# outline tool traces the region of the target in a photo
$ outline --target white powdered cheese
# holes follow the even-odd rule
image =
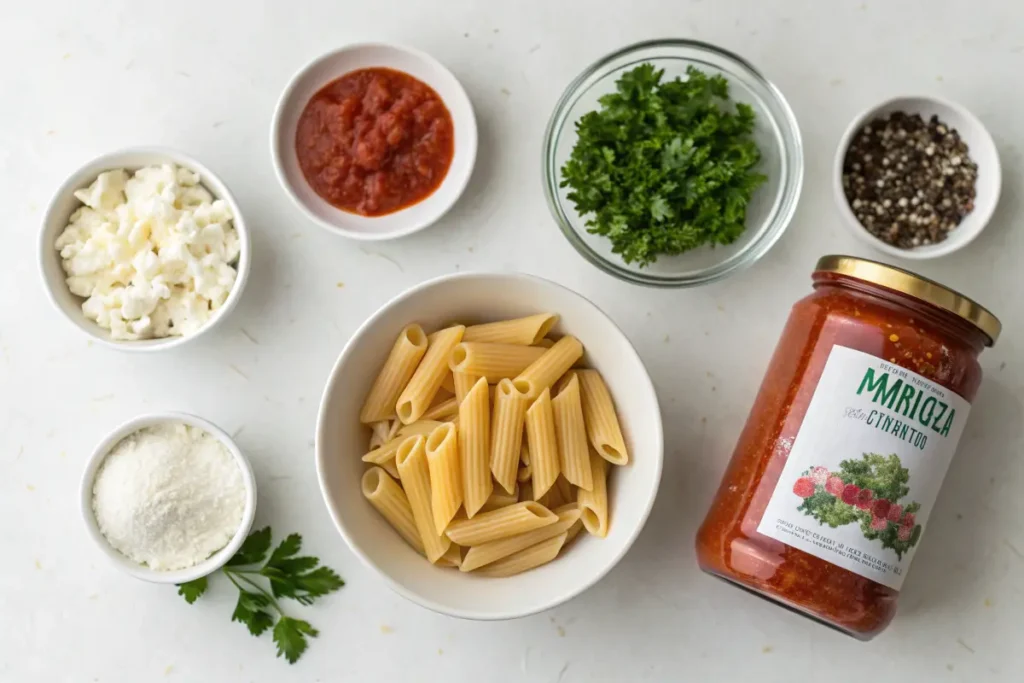
[[[100,530],[114,549],[134,561],[160,571],[178,570],[194,566],[228,544],[241,525],[246,499],[246,490],[240,466],[230,452],[214,437],[202,429],[178,423],[144,428],[120,441],[106,457],[97,474],[93,488],[93,508]]]

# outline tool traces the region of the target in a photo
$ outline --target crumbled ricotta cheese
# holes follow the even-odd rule
[[[239,257],[240,245],[230,209],[225,201],[215,199],[200,183],[199,175],[185,168],[166,165],[141,168],[131,176],[124,170],[104,171],[91,186],[74,194],[84,205],[72,214],[70,223],[56,241],[71,293],[84,298],[82,313],[110,332],[113,339],[126,340],[190,335],[200,329],[225,302],[238,274],[232,265]]]

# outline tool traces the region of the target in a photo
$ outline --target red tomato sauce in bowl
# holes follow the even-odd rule
[[[368,216],[386,215],[423,201],[441,185],[451,164],[454,152],[454,128],[452,118],[442,99],[431,87],[406,73],[386,68],[368,68],[350,72],[324,86],[308,102],[299,119],[295,141],[299,165],[308,183],[321,198],[342,211]]]

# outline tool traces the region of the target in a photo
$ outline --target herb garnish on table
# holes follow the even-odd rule
[[[318,557],[298,556],[303,538],[298,534],[289,535],[267,556],[272,540],[271,527],[266,527],[250,534],[239,550],[220,571],[224,574],[239,591],[239,597],[231,620],[245,624],[252,635],[258,636],[272,627],[272,637],[277,646],[279,656],[283,656],[291,663],[295,663],[308,647],[307,637],[316,637],[319,633],[309,622],[286,615],[278,602],[278,598],[288,598],[310,606],[315,599],[340,589],[345,583],[331,568],[319,565]],[[208,588],[208,576],[178,585],[178,594],[192,605]]]
[[[678,78],[662,83],[663,71],[646,62],[623,74],[617,82],[617,91],[600,97],[600,110],[587,113],[576,123],[578,139],[568,161],[563,165],[561,187],[571,187],[568,197],[586,221],[589,232],[608,237],[625,262],[647,267],[661,255],[676,255],[705,244],[730,244],[743,233],[747,206],[755,189],[767,179],[752,170],[762,156],[751,136],[755,119],[753,108],[740,102],[730,106],[728,80],[722,75],[710,76],[693,67],[688,67],[686,81]]]

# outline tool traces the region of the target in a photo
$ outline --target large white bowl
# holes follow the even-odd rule
[[[172,348],[197,338],[211,329],[228,315],[240,298],[249,274],[251,258],[250,238],[239,207],[227,186],[208,168],[190,156],[172,149],[157,147],[141,147],[119,150],[93,159],[71,174],[56,191],[47,208],[40,237],[38,258],[45,288],[52,303],[74,326],[96,341],[121,350],[136,351],[154,351]],[[228,298],[203,327],[191,335],[141,340],[113,340],[109,332],[86,317],[82,311],[83,299],[71,293],[67,285],[60,254],[53,245],[68,224],[71,214],[83,204],[74,195],[75,191],[86,188],[94,182],[100,173],[120,168],[133,171],[148,165],[173,164],[188,169],[200,175],[200,182],[215,198],[225,200],[234,215],[233,223],[240,243],[240,255],[236,265],[237,277]]]
[[[553,282],[522,274],[466,273],[446,276],[423,283],[394,299],[361,326],[340,355],[325,386],[318,417],[315,457],[322,494],[338,530],[355,553],[399,594],[427,608],[458,617],[489,620],[516,618],[551,608],[576,596],[598,581],[623,557],[643,527],[658,490],[663,460],[663,433],[657,397],[645,367],[625,335],[603,312],[583,297]],[[609,485],[611,515],[608,538],[599,539],[584,535],[557,560],[535,570],[504,579],[486,578],[432,566],[405,543],[361,495],[360,481],[366,465],[359,458],[366,452],[369,432],[358,420],[361,404],[401,329],[414,320],[430,330],[453,321],[470,323],[516,317],[550,311],[562,316],[554,334],[571,333],[581,340],[586,350],[584,362],[602,372],[613,396],[631,457],[630,466],[614,468]]]
[[[393,239],[414,233],[436,222],[455,204],[468,183],[476,158],[478,140],[477,127],[472,105],[463,87],[452,73],[433,57],[412,48],[381,43],[364,43],[348,45],[314,59],[295,74],[281,95],[275,111],[271,129],[271,154],[278,180],[299,209],[317,224],[336,234],[355,239],[370,241]],[[333,206],[321,198],[307,182],[299,165],[295,147],[295,140],[299,118],[311,98],[328,83],[352,71],[374,67],[384,67],[404,72],[427,84],[440,96],[451,115],[454,129],[454,152],[450,167],[440,186],[423,200],[390,214],[370,217],[344,211]]]
[[[224,566],[240,548],[248,535],[254,520],[257,496],[256,481],[249,462],[237,445],[226,432],[210,422],[191,414],[174,412],[164,412],[142,415],[118,426],[99,443],[88,460],[81,481],[79,494],[81,511],[88,533],[100,551],[119,569],[136,578],[155,583],[184,583],[210,574]],[[125,438],[144,428],[169,423],[182,423],[204,430],[215,438],[231,453],[239,467],[246,490],[246,501],[240,525],[227,545],[203,561],[189,568],[169,571],[158,571],[133,561],[113,548],[100,530],[93,508],[93,494],[94,482],[101,466],[110,452]]]
[[[853,235],[870,246],[893,257],[914,260],[924,260],[945,256],[961,249],[973,241],[987,225],[996,208],[1001,190],[1001,164],[994,141],[982,122],[962,105],[933,96],[903,96],[893,98],[864,111],[849,124],[837,147],[833,165],[833,194],[844,224]],[[854,138],[866,124],[893,112],[917,113],[927,121],[933,114],[949,127],[956,130],[968,147],[968,153],[978,167],[975,207],[942,242],[906,249],[891,245],[870,233],[857,219],[850,206],[842,185],[843,167],[847,151]]]

